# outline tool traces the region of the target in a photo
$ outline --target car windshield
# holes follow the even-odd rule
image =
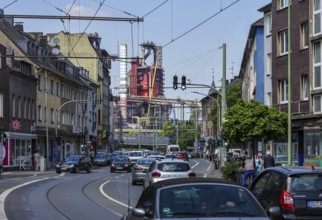
[[[181,163],[169,162],[167,163],[162,163],[158,164],[158,167],[157,167],[160,171],[169,172],[182,172],[189,171],[190,169],[190,165],[187,163]]]
[[[66,158],[65,161],[79,161],[80,159],[80,157],[72,156],[70,156]]]
[[[137,163],[137,165],[149,165],[154,161],[152,160],[138,160]]]
[[[293,192],[302,191],[320,191],[322,188],[322,175],[320,174],[313,173],[311,174],[300,174],[292,175],[290,179],[291,184],[290,184],[292,193]]]
[[[100,158],[106,158],[106,155],[104,154],[99,154],[95,157]]]
[[[224,217],[222,216],[237,217],[250,216],[265,217],[266,215],[255,200],[245,188],[214,184],[192,184],[190,185],[184,185],[165,188],[160,190],[160,199],[159,212],[161,218],[173,218],[196,217]]]
[[[131,157],[135,156],[133,157],[137,156],[138,157],[143,156],[143,153],[141,152],[131,152],[130,151],[129,156],[133,156]]]
[[[117,157],[115,157],[114,161],[127,161],[127,157],[119,156]]]

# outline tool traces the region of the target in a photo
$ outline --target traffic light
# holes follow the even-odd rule
[[[178,79],[177,75],[174,75],[173,78],[173,89],[175,89],[175,91],[178,87]]]
[[[181,89],[184,90],[186,89],[186,76],[183,75],[182,77],[181,84]]]

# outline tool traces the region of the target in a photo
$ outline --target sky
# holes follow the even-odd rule
[[[31,32],[56,33],[62,31],[73,33],[98,33],[101,38],[101,48],[107,50],[109,54],[118,54],[119,44],[128,44],[128,57],[137,56],[141,57],[140,44],[147,41],[151,41],[158,45],[163,46],[163,59],[165,95],[166,98],[179,98],[193,100],[204,98],[203,95],[192,93],[196,91],[207,95],[209,88],[193,88],[188,86],[186,90],[172,90],[173,75],[177,75],[180,83],[184,74],[189,82],[195,84],[205,84],[210,86],[213,78],[216,86],[220,86],[221,82],[223,66],[223,44],[226,44],[226,78],[230,79],[238,75],[249,31],[251,24],[264,16],[257,10],[271,2],[270,0],[104,0],[0,0],[0,6],[5,14],[18,15],[56,15],[90,16],[120,18],[143,18],[143,22],[95,21],[84,20],[80,21],[32,19],[15,19],[15,22],[24,22],[24,31]],[[118,95],[120,63],[117,61],[112,63],[111,75],[113,94]],[[152,59],[148,59],[146,64],[151,65]]]

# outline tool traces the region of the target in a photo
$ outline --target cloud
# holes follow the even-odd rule
[[[70,11],[69,14],[73,16],[94,16],[97,9],[94,9],[83,6],[75,5],[70,10],[71,5],[71,4],[67,5],[66,6],[66,12]],[[109,13],[102,11],[102,7],[97,14],[96,16],[101,17],[108,17],[110,16]]]

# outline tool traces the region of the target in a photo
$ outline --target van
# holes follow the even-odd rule
[[[175,154],[179,152],[180,150],[180,146],[178,145],[168,145],[167,147],[166,154]]]

